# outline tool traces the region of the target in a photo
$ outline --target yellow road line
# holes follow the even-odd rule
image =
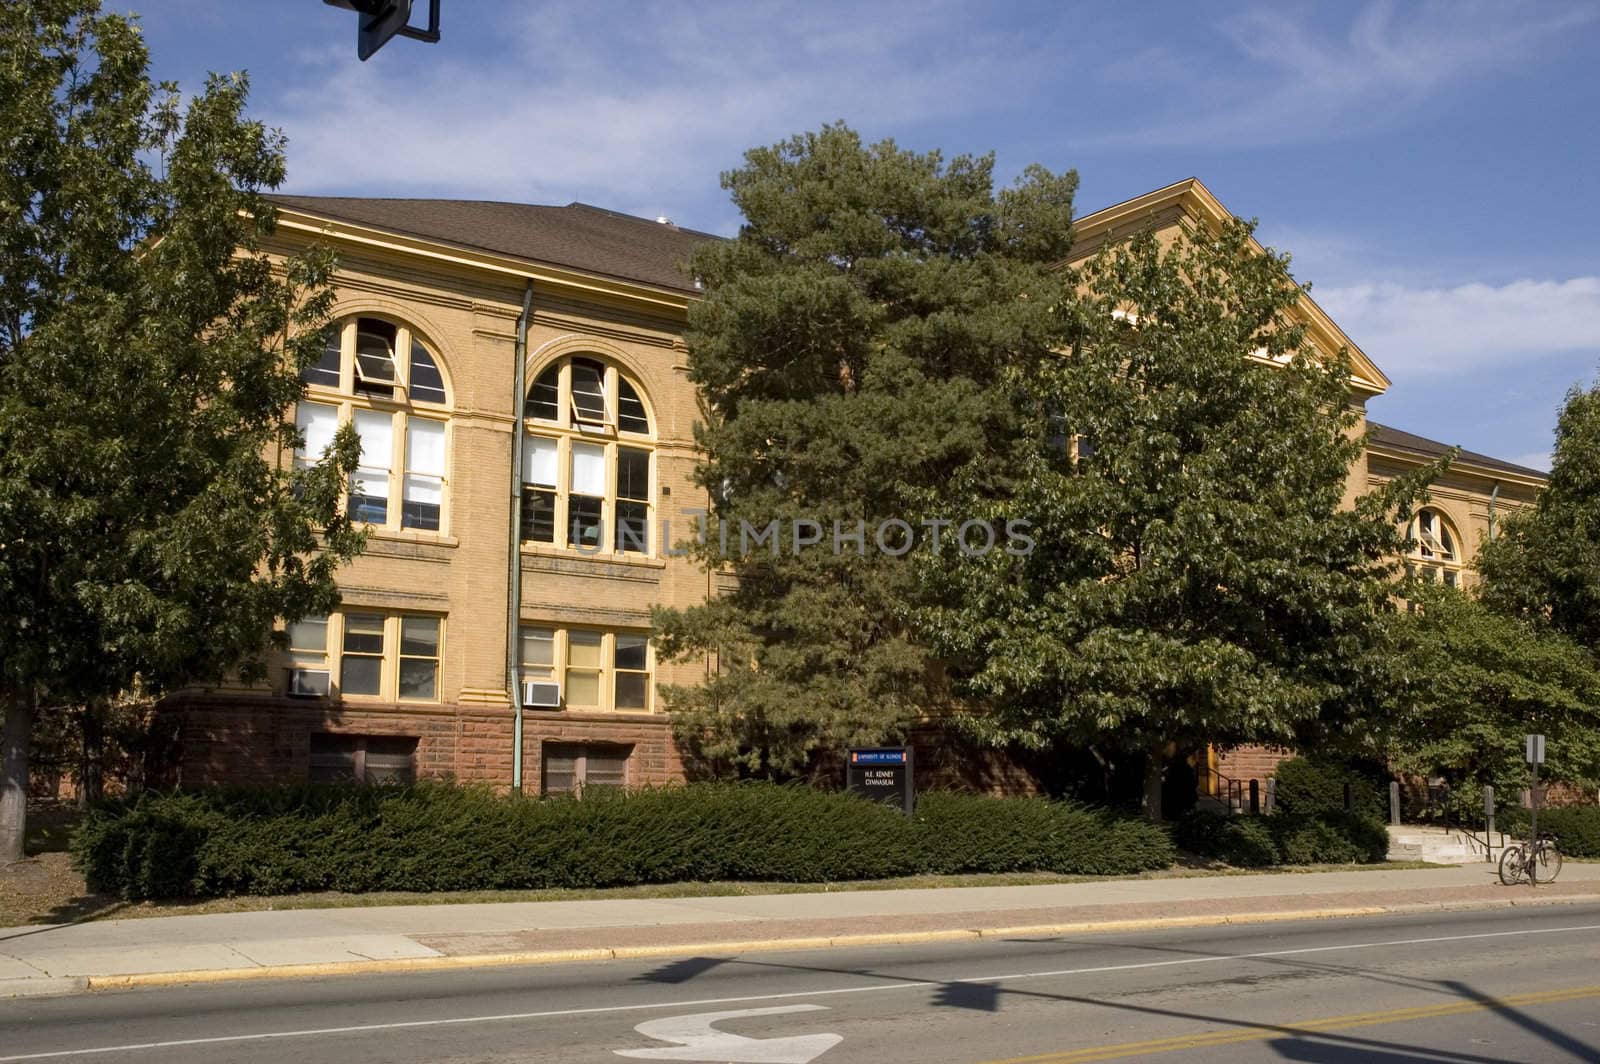
[[[1458,1015],[1481,1011],[1506,1009],[1600,997],[1600,986],[1585,986],[1519,994],[1479,1001],[1465,1001],[1273,1024],[1253,1025],[1247,1028],[1198,1033],[1137,1042],[1131,1042],[991,1061],[985,1064],[1075,1064],[1264,1040],[1273,1038]]]

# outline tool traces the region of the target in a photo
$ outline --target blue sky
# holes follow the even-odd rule
[[[842,118],[870,137],[952,154],[993,150],[1005,181],[1032,162],[1080,171],[1083,213],[1197,175],[1237,214],[1259,218],[1261,239],[1294,254],[1296,276],[1313,283],[1316,298],[1395,382],[1369,409],[1373,419],[1527,464],[1546,465],[1556,409],[1568,386],[1593,382],[1600,359],[1600,213],[1593,196],[1600,167],[1600,5],[1589,3],[1229,3],[837,2],[537,0],[443,0],[443,41],[435,46],[397,39],[365,65],[355,60],[355,15],[312,0],[222,5],[213,0],[107,0],[107,8],[139,10],[159,74],[192,89],[208,70],[249,70],[256,115],[290,135],[290,192],[471,197],[550,203],[582,201],[729,234],[738,220],[716,180],[746,149]]]

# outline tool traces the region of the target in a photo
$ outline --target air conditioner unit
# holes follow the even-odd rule
[[[555,682],[526,680],[522,684],[522,703],[524,707],[545,708],[559,708],[561,701],[560,684]]]
[[[330,674],[328,670],[322,670],[298,668],[291,668],[287,670],[286,694],[292,697],[327,697],[330,689]]]

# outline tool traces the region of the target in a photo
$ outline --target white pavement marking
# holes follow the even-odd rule
[[[783,1006],[696,1014],[645,1022],[634,1027],[637,1032],[650,1038],[680,1044],[670,1047],[613,1051],[620,1056],[642,1059],[702,1062],[706,1064],[807,1064],[842,1041],[842,1036],[832,1033],[759,1039],[718,1031],[712,1025],[721,1021],[739,1018],[826,1010],[826,1006],[799,1004]]]
[[[458,1017],[159,1041],[0,1056],[0,1064],[14,1062],[135,1051],[381,1031],[642,1011],[914,989],[959,983],[978,984],[1193,965],[1212,964],[1342,951],[1552,934],[1600,931],[1600,924],[1418,938],[1197,957],[1004,975],[896,982],[815,990],[677,1001],[667,1001],[534,1012]],[[1137,944],[1126,944],[1126,948],[1138,948]]]

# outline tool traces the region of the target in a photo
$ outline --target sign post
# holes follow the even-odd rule
[[[1537,817],[1540,801],[1538,776],[1539,766],[1545,762],[1545,736],[1541,734],[1528,734],[1525,739],[1525,759],[1531,767],[1532,775],[1532,784],[1530,800],[1531,807],[1529,841],[1530,852],[1538,839],[1537,828]],[[1536,876],[1530,871],[1530,885],[1536,885]]]
[[[846,786],[848,791],[871,800],[899,806],[909,816],[913,814],[915,802],[912,750],[908,747],[852,749],[848,751]]]

